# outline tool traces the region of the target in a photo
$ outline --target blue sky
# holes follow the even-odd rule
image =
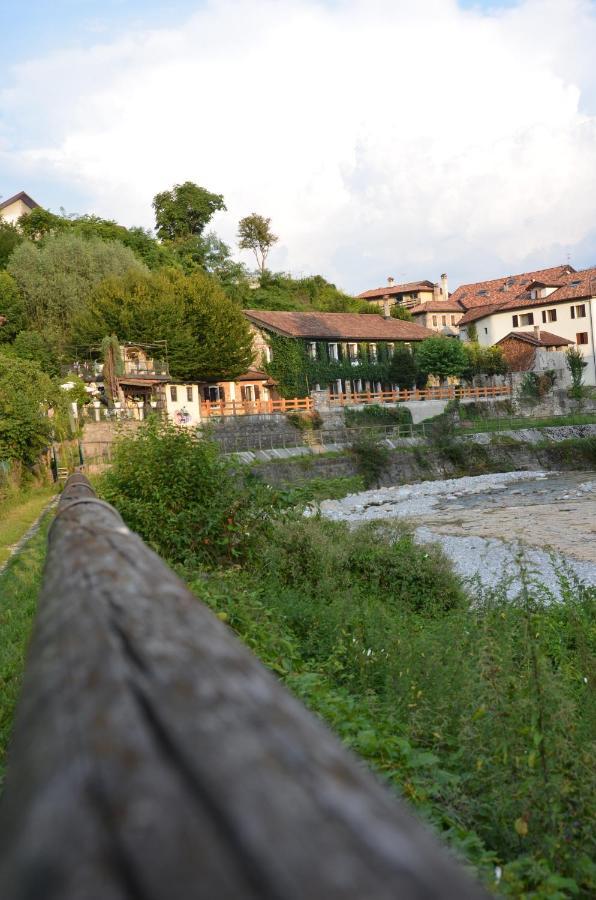
[[[237,220],[252,210],[271,216],[281,241],[271,258],[272,265],[298,272],[320,272],[353,292],[384,282],[386,276],[435,279],[447,269],[452,283],[572,260],[577,267],[596,263],[594,209],[596,205],[596,76],[592,60],[596,29],[595,4],[590,0],[291,0],[30,0],[27,4],[0,0],[0,30],[5,37],[0,65],[0,196],[26,189],[43,205],[72,212],[95,211],[128,224],[152,225],[152,194],[187,178],[225,195],[228,210],[213,221],[218,232],[233,245]]]

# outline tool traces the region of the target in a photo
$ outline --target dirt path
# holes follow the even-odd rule
[[[45,506],[31,525],[18,541],[9,547],[9,556],[0,566],[0,575],[4,572],[14,555],[22,549],[38,530],[46,513],[58,503],[59,495],[55,495]]]

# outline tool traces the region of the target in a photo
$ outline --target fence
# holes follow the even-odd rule
[[[428,400],[481,399],[488,398],[507,397],[512,392],[507,384],[502,386],[478,387],[444,386],[421,389],[386,391],[353,392],[336,394],[330,394],[329,399],[330,403],[339,405],[379,404]]]
[[[262,414],[285,413],[299,411],[310,411],[313,407],[312,397],[299,398],[287,399],[282,398],[277,400],[271,399],[248,401],[206,401],[201,404],[201,417],[206,418],[217,416],[258,415]]]
[[[402,805],[353,758],[319,720],[305,709],[208,608],[198,601],[156,554],[127,529],[116,510],[96,498],[87,480],[77,473],[68,480],[52,527],[38,613],[18,709],[0,815],[0,896],[5,900],[125,900],[233,900],[387,900],[398,897],[408,900],[479,900],[485,896]]]

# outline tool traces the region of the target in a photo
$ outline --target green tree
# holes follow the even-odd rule
[[[24,301],[14,278],[6,272],[0,270],[0,315],[7,320],[0,327],[0,343],[12,342],[18,333],[25,328],[26,321]]]
[[[41,207],[37,207],[29,213],[22,216],[19,220],[19,228],[22,235],[26,238],[33,241],[37,241],[41,240],[49,235],[54,235],[69,229],[71,224],[68,218],[52,213],[48,210]]]
[[[192,236],[200,236],[215,213],[226,209],[222,195],[214,194],[194,183],[188,181],[180,185],[175,185],[171,190],[156,194],[153,200],[153,206],[155,213],[157,235],[161,241],[174,241]]]
[[[394,304],[391,308],[390,313],[391,317],[399,320],[413,322],[414,318],[407,308],[398,304]]]
[[[74,335],[79,345],[97,345],[105,335],[116,334],[120,340],[150,343],[160,340],[166,340],[171,376],[184,380],[200,380],[208,378],[233,377],[245,371],[252,361],[252,338],[248,324],[240,308],[228,298],[214,277],[199,271],[188,277],[176,270],[170,269],[152,273],[132,271],[121,277],[106,279],[95,290],[92,303],[75,322]]]
[[[570,393],[574,399],[581,400],[584,393],[584,386],[583,382],[584,376],[584,370],[587,364],[580,350],[577,347],[571,346],[565,352],[567,367],[570,373],[572,384]]]
[[[23,239],[17,228],[13,225],[1,219],[0,220],[0,270],[5,268],[13,251]]]
[[[43,333],[59,354],[64,354],[72,341],[72,321],[90,302],[94,287],[106,277],[125,274],[128,270],[148,271],[130,249],[115,241],[106,242],[96,238],[85,239],[81,235],[66,233],[48,236],[39,246],[27,240],[15,249],[7,270],[15,280],[23,297],[27,329]]]
[[[427,375],[433,375],[442,379],[452,376],[461,376],[465,370],[468,362],[463,343],[457,339],[445,337],[433,337],[422,341],[417,351],[417,361],[420,371]]]
[[[261,276],[264,272],[267,257],[270,250],[279,239],[272,231],[270,225],[272,219],[253,213],[240,220],[238,230],[238,245],[240,249],[250,250],[254,253]]]
[[[400,389],[410,389],[415,385],[418,372],[418,365],[414,354],[406,347],[398,345],[392,357],[389,368],[389,379],[392,384],[397,384]]]
[[[10,352],[15,356],[21,359],[37,362],[42,370],[47,374],[52,375],[57,375],[59,371],[59,364],[55,354],[54,349],[44,334],[37,331],[28,331],[24,330],[19,332],[16,336],[10,348]]]
[[[18,359],[4,351],[0,351],[0,458],[18,460],[27,465],[33,465],[49,442],[52,429],[52,421],[47,415],[48,408],[58,402],[56,388],[49,376],[42,372],[37,362]]]
[[[466,378],[470,380],[477,375],[485,375],[490,376],[506,374],[508,367],[500,347],[494,346],[485,347],[476,342],[468,342],[463,345],[467,360],[467,364],[463,373]]]

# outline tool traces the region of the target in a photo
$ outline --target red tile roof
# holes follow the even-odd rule
[[[22,191],[17,194],[1,202],[0,203],[0,211],[13,203],[20,200],[31,209],[37,208],[40,206],[29,195]]]
[[[460,321],[460,326],[475,321],[498,311],[522,309],[555,304],[560,302],[596,296],[596,267],[577,272],[568,267],[571,271],[560,274],[555,284],[552,278],[547,275],[542,277],[533,277],[525,288],[518,292],[514,296],[508,297],[505,292],[491,292],[487,298],[489,302],[482,306],[475,306],[467,311]],[[540,297],[532,298],[529,289],[541,286],[557,288],[546,297]],[[466,304],[465,297],[459,301]],[[548,272],[554,270],[544,270]]]
[[[455,302],[450,298],[448,301],[438,300],[423,302],[408,310],[411,315],[416,315],[428,312],[434,313],[457,312],[462,313],[463,309],[459,303]]]
[[[387,319],[380,315],[351,313],[289,312],[250,309],[243,311],[251,323],[257,326],[286,336],[314,340],[339,341],[417,341],[436,336],[434,332],[420,325],[392,318]]]
[[[569,264],[549,268],[516,275],[511,275],[480,282],[460,285],[452,295],[450,299],[458,303],[467,310],[477,306],[490,306],[507,301],[527,290],[529,285],[535,282],[539,282],[546,285],[555,282],[563,281],[569,273],[574,273],[574,269]]]
[[[426,291],[433,291],[433,283],[426,280],[408,283],[388,285],[366,291],[357,295],[357,299],[369,299],[378,298],[382,299],[383,297],[403,293],[410,293],[421,290]]]
[[[509,339],[516,339],[538,346],[560,346],[571,345],[575,342],[549,332],[540,329],[539,336],[534,331],[530,332],[511,332],[497,342],[497,345]]]

